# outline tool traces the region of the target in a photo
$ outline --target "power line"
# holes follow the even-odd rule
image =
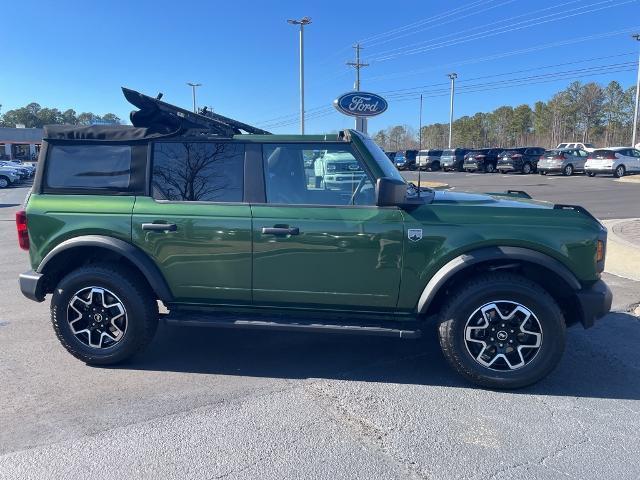
[[[375,57],[370,61],[380,62],[390,60],[402,56],[423,53],[441,48],[453,46],[506,33],[565,19],[623,5],[636,2],[638,0],[626,0],[613,5],[607,5],[586,11],[568,14],[560,17],[549,19],[515,27],[506,27],[490,32],[486,32],[475,34],[465,37],[442,42],[427,46],[394,53],[381,53],[379,57]],[[593,6],[605,2],[599,2],[588,6]],[[614,1],[612,0],[605,0],[608,2]]]

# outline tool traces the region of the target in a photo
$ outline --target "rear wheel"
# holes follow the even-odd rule
[[[614,171],[614,177],[616,178],[620,178],[624,176],[626,172],[624,165],[619,165]]]
[[[586,172],[589,177],[595,177],[596,175],[596,173],[594,172],[589,171],[587,172]]]
[[[53,327],[62,345],[75,357],[89,364],[106,365],[118,363],[127,359],[145,347],[152,339],[157,327],[158,319],[158,311],[155,296],[145,284],[144,279],[132,271],[100,264],[75,269],[63,278],[55,288],[51,302],[51,316]]]
[[[532,173],[533,169],[531,163],[527,162],[523,165],[522,169],[522,173],[524,174],[528,174]]]
[[[484,172],[487,173],[494,173],[495,171],[495,166],[491,163],[486,163],[484,167]]]
[[[464,285],[455,297],[444,306],[439,327],[440,344],[446,359],[455,370],[470,381],[482,386],[492,388],[520,388],[539,381],[555,368],[563,353],[565,341],[565,325],[563,315],[553,298],[537,284],[517,275],[509,273],[490,273],[478,277]]]
[[[0,176],[0,188],[7,188],[10,184],[10,182],[8,178],[3,176]]]
[[[563,175],[568,176],[572,176],[574,172],[574,168],[572,164],[569,164],[565,166],[563,170]]]
[[[538,174],[543,175],[547,175],[547,171],[544,171],[542,170],[538,172],[540,173]]]

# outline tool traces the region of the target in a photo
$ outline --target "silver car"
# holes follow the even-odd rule
[[[553,172],[557,173],[561,173],[566,176],[570,176],[577,172],[584,172],[584,168],[588,157],[588,152],[582,149],[566,148],[564,149],[556,149],[547,151],[543,154],[538,162],[537,167],[538,172],[542,175]]]
[[[438,149],[429,149],[427,150],[420,150],[416,157],[416,166],[421,170],[440,170],[440,161],[443,151],[444,150]]]

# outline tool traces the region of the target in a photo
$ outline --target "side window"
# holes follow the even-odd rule
[[[374,205],[374,186],[359,160],[355,157],[347,146],[339,145],[277,144],[264,144],[263,149],[266,195],[267,203],[280,204],[331,205]]]
[[[130,192],[133,183],[132,178],[132,147],[127,145],[55,145],[50,145],[46,166],[45,189],[62,190],[102,190],[114,192]]]
[[[153,198],[160,200],[183,201],[237,202],[243,201],[244,149],[244,145],[228,142],[164,142],[153,145],[152,191]]]

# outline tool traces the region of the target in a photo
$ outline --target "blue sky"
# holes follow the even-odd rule
[[[118,89],[123,85],[154,95],[161,90],[166,101],[191,108],[191,93],[186,81],[204,83],[198,92],[198,105],[212,105],[217,112],[282,133],[298,131],[298,33],[296,27],[287,24],[285,19],[311,16],[313,23],[305,29],[307,133],[330,131],[353,126],[353,120],[328,108],[335,97],[353,88],[354,72],[344,63],[353,58],[352,43],[363,39],[362,60],[372,64],[362,70],[362,88],[389,97],[389,110],[369,123],[370,132],[393,124],[406,123],[418,127],[418,92],[425,92],[423,123],[448,122],[447,72],[457,71],[460,94],[456,98],[455,117],[490,110],[504,104],[517,105],[547,98],[573,80],[607,82],[615,79],[627,87],[635,83],[635,63],[640,44],[629,38],[632,30],[640,32],[640,0],[549,0],[355,1],[246,1],[241,2],[138,0],[98,2],[78,1],[8,0],[3,7],[0,83],[0,102],[3,112],[35,101],[45,106],[101,113],[113,112],[126,119],[131,108]]]

